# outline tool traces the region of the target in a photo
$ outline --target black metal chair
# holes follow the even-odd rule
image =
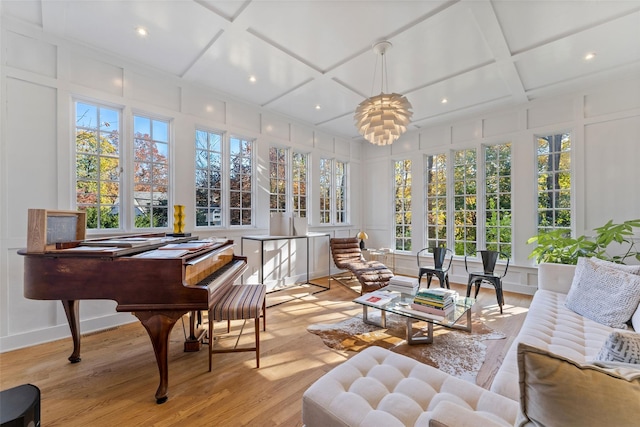
[[[452,250],[444,247],[437,247],[433,248],[424,248],[417,253],[417,262],[419,269],[418,278],[419,276],[419,285],[424,274],[427,278],[427,288],[429,288],[434,275],[439,279],[440,287],[450,289],[450,286],[448,272],[451,266],[453,255]],[[433,265],[425,265],[427,253],[432,253],[433,257]],[[444,267],[448,252],[450,254],[446,268]]]
[[[509,257],[498,251],[486,250],[477,251],[481,256],[483,264],[483,271],[476,271],[470,272],[467,263],[467,257],[465,254],[465,268],[469,276],[466,295],[469,298],[472,286],[475,285],[475,297],[477,297],[480,287],[483,282],[491,284],[495,287],[498,304],[500,309],[500,313],[503,313],[504,297],[503,299],[502,279],[507,273],[509,265]],[[496,262],[500,257],[507,260],[504,270],[501,274],[495,273]]]

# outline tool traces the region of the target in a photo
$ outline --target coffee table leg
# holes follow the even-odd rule
[[[466,326],[454,325],[450,328],[468,332],[472,332],[471,313],[471,309],[468,309],[466,313]]]
[[[419,344],[429,344],[433,342],[433,323],[427,321],[427,336],[422,336],[416,337],[413,333],[413,319],[406,317],[406,337],[408,344],[412,345]]]
[[[378,323],[369,320],[368,317],[368,306],[364,305],[363,306],[363,321],[364,323],[385,328],[386,328],[386,313],[384,310],[380,310],[381,315],[380,322]]]

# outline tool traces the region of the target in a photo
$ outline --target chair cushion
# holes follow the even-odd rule
[[[226,295],[212,307],[211,312],[213,315],[213,319],[218,321],[225,320],[250,319],[259,317],[264,303],[266,292],[266,286],[263,284],[238,284],[230,287]]]

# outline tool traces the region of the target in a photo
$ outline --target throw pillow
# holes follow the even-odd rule
[[[636,426],[640,416],[640,370],[605,369],[590,365],[581,365],[571,360],[523,343],[518,344],[518,359],[520,394],[520,413],[517,425],[521,427],[526,426],[544,426],[548,427],[563,426]]]
[[[617,269],[629,273],[633,274],[640,275],[640,265],[632,265],[620,264],[600,259],[595,257],[591,257],[590,260],[597,264],[610,268]]]
[[[640,304],[632,316],[631,321],[633,328],[636,332],[640,333]]]
[[[635,364],[640,364],[640,334],[633,332],[625,332],[613,331],[610,335],[597,355],[595,360],[600,361],[621,362]],[[640,365],[637,366],[640,370]]]
[[[612,327],[626,329],[626,322],[629,321],[637,308],[640,301],[640,275],[635,275],[616,269],[612,269],[586,258],[579,258],[575,276],[565,302],[565,306],[576,313],[602,324]]]

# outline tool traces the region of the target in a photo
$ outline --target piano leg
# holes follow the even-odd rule
[[[79,312],[79,300],[61,300],[62,304],[64,308],[72,336],[74,348],[73,352],[68,359],[71,363],[77,363],[81,361],[80,354],[80,335]]]
[[[181,318],[186,312],[184,311],[142,311],[133,313],[141,322],[147,331],[152,342],[160,375],[160,383],[155,395],[157,404],[163,404],[168,398],[167,394],[168,386],[168,353],[169,335],[177,320]]]

